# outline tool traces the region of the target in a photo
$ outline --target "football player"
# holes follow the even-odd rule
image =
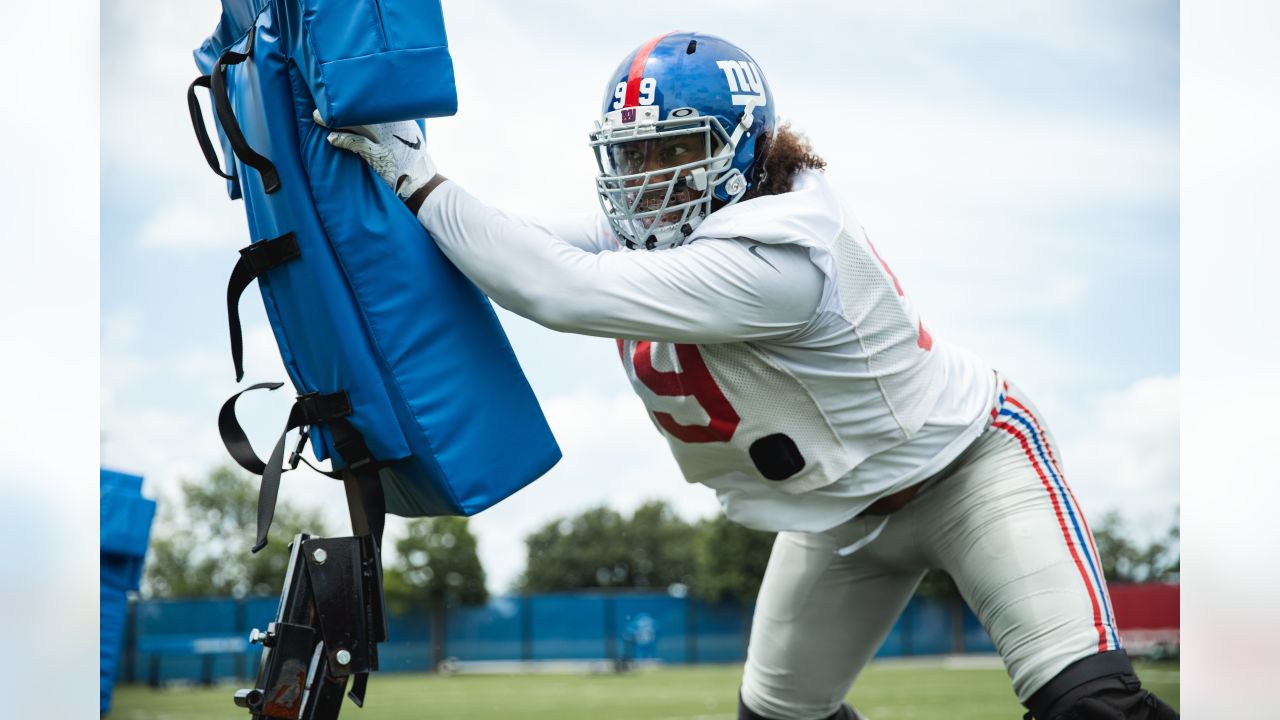
[[[776,122],[774,98],[757,63],[738,47],[712,35],[678,32],[653,38],[626,56],[608,81],[599,121],[589,140],[599,165],[597,187],[602,213],[586,222],[546,223],[506,215],[439,175],[414,122],[333,130],[329,142],[360,155],[407,204],[452,262],[498,304],[552,329],[615,339],[626,374],[689,481],[713,487],[728,517],[748,527],[779,532],[759,595],[739,699],[740,719],[862,718],[844,698],[899,616],[925,572],[933,567],[949,573],[997,646],[1019,699],[1036,719],[1177,718],[1170,707],[1143,689],[1120,643],[1097,549],[1064,474],[1061,454],[1040,411],[1017,386],[972,353],[932,335],[862,227],[840,204],[822,174],[825,164],[802,137]]]

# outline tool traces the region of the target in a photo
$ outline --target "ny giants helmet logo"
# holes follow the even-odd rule
[[[635,121],[636,117],[636,108],[624,108],[621,112],[621,121],[624,123],[631,123]]]
[[[741,60],[722,60],[715,63],[724,73],[731,95],[733,105],[746,105],[751,102],[757,107],[765,107],[767,102],[761,73],[755,63]]]

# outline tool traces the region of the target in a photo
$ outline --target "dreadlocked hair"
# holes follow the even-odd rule
[[[784,122],[778,126],[772,136],[763,136],[757,144],[756,163],[761,163],[754,186],[743,195],[742,201],[761,196],[781,194],[790,191],[795,177],[799,172],[808,169],[821,171],[826,168],[827,162],[815,153],[809,140],[802,133],[792,130],[790,122]]]

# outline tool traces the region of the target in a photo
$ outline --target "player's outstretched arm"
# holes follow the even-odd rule
[[[387,185],[393,189],[415,215],[430,192],[446,178],[438,173],[437,167],[428,153],[425,140],[416,122],[407,121],[387,124],[339,128],[331,131],[326,139],[334,146],[353,153],[362,158]],[[579,248],[593,252],[615,249],[616,245],[602,218],[597,213],[591,217],[567,218],[552,221],[530,218],[513,218],[519,222],[539,228]],[[317,111],[312,118],[319,124],[324,125]]]
[[[812,322],[823,287],[823,276],[802,247],[753,247],[748,241],[707,239],[664,251],[585,252],[559,240],[539,228],[513,220],[471,196],[454,182],[445,182],[431,193],[417,215],[450,260],[500,305],[556,330],[608,337],[698,343],[775,339],[796,333]]]
[[[345,129],[330,133],[331,144],[359,155],[403,198],[451,261],[499,305],[552,329],[606,337],[705,343],[780,338],[801,330],[813,319],[824,279],[801,247],[753,246],[746,240],[707,240],[660,252],[587,252],[552,235],[546,226],[511,217],[481,202],[441,176],[428,155],[416,122]]]

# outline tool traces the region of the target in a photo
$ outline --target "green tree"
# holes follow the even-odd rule
[[[595,588],[665,588],[674,584],[690,584],[694,574],[693,547],[695,534],[692,527],[677,516],[664,501],[652,501],[640,506],[629,519],[606,507],[593,508],[571,517],[553,520],[526,537],[527,566],[517,586],[523,592],[551,592]]]
[[[226,596],[274,595],[278,593],[284,577],[289,554],[288,544],[299,530],[321,536],[329,534],[319,511],[295,507],[281,498],[277,505],[267,547],[255,554],[249,551],[255,542],[258,480],[226,465],[213,469],[205,478],[183,480],[175,503],[161,502],[148,556],[142,591],[144,597],[177,598]]]
[[[431,659],[433,668],[438,668],[445,658],[446,619],[449,608],[461,605],[478,605],[487,601],[486,576],[478,556],[476,537],[470,532],[468,519],[461,517],[429,517],[410,520],[405,535],[395,541],[396,557],[384,571],[384,587],[389,610],[394,613],[407,613],[425,606],[431,609]]]
[[[629,576],[631,588],[666,588],[674,584],[688,585],[693,579],[695,571],[694,548],[696,533],[695,528],[677,516],[670,506],[662,501],[650,501],[637,508],[626,525],[627,543],[630,549]]]
[[[477,542],[469,527],[468,519],[461,517],[415,518],[408,522],[406,533],[394,542],[396,557],[384,571],[384,586],[389,608],[395,613],[404,613],[423,606],[468,605],[482,604],[488,600],[485,573],[477,554]]]
[[[572,517],[552,520],[526,537],[527,561],[525,570],[518,584],[523,592],[548,592],[607,586],[625,577],[625,570],[619,563],[627,554],[622,538],[623,519],[617,512],[601,506]]]
[[[1113,510],[1103,515],[1099,522],[1092,527],[1094,540],[1100,557],[1104,574],[1108,582],[1162,582],[1177,581],[1180,575],[1179,526],[1176,515],[1170,527],[1163,536],[1145,544],[1130,537],[1126,531],[1120,514]]]
[[[696,561],[693,589],[695,595],[710,602],[737,600],[746,606],[756,600],[776,534],[749,529],[731,521],[722,514],[698,523],[695,557]]]

